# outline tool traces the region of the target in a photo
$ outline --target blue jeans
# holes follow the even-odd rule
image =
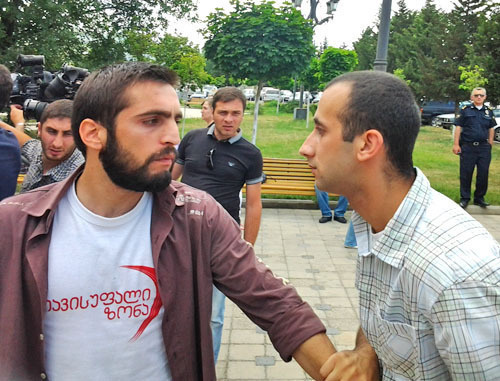
[[[213,285],[212,298],[212,312],[210,324],[212,332],[214,359],[215,363],[217,363],[218,356],[220,349],[223,330],[224,317],[225,307],[225,295],[221,292]]]
[[[349,247],[353,247],[357,246],[357,243],[353,227],[352,220],[349,222],[349,226],[346,235],[345,239],[344,246]]]
[[[334,210],[334,216],[337,217],[343,217],[347,209],[348,205],[348,199],[345,197],[341,195],[340,194],[336,208]]]
[[[329,206],[329,198],[328,193],[320,190],[315,186],[315,188],[316,196],[319,208],[323,217],[330,217],[332,216],[332,212]]]
[[[332,217],[332,212],[329,206],[329,198],[328,193],[320,190],[315,186],[315,190],[316,196],[318,203],[319,208],[323,217]],[[343,217],[347,209],[348,205],[348,199],[340,194],[336,208],[334,210],[334,217]]]

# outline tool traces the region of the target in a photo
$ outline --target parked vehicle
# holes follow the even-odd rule
[[[287,90],[281,90],[280,93],[280,101],[283,102],[288,102],[293,99],[293,94],[291,91]]]
[[[445,129],[451,129],[455,122],[456,117],[455,113],[450,113],[446,114],[442,114],[435,117],[435,126],[444,128]],[[463,108],[463,107],[471,104],[471,102],[469,101],[463,101],[459,103],[459,109]]]
[[[494,128],[494,141],[500,143],[500,108],[496,108],[498,109],[493,109],[493,114],[497,123],[497,124]]]
[[[312,101],[313,105],[315,103],[319,103],[320,100],[323,94],[323,92],[318,92]]]
[[[310,103],[312,99],[312,96],[309,91],[304,91],[303,94],[303,101],[306,103],[308,98]],[[295,95],[295,99],[296,101],[300,101],[300,92],[296,92]]]
[[[252,88],[248,88],[243,90],[243,93],[245,97],[248,101],[255,101],[255,90]]]
[[[188,100],[190,101],[194,98],[207,98],[207,94],[205,92],[201,91],[196,91],[196,92],[190,95],[189,96]]]
[[[445,129],[451,129],[451,128],[454,124],[455,120],[455,116],[454,112],[449,114],[442,114],[435,117],[435,126],[444,128]]]
[[[203,91],[206,95],[207,97],[211,97],[217,92],[218,88],[214,85],[204,85],[203,87]]]
[[[449,114],[455,112],[455,102],[451,101],[444,102],[440,101],[426,101],[422,104],[421,111],[421,116],[422,124],[429,124],[432,126],[436,126],[438,121],[437,116],[443,114]]]
[[[265,101],[269,101],[274,100],[278,101],[280,97],[280,90],[278,89],[270,88],[264,88],[262,91],[261,96],[261,100]]]

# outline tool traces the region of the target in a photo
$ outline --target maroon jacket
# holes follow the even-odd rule
[[[308,305],[297,294],[293,287],[284,285],[266,266],[258,261],[251,246],[242,239],[240,229],[227,212],[206,193],[177,182],[173,182],[166,190],[154,195],[151,232],[152,253],[162,301],[165,308],[162,329],[169,366],[174,380],[216,380],[210,327],[212,284],[216,286],[242,309],[250,319],[268,333],[274,346],[285,361],[289,361],[292,354],[302,342],[314,335],[325,331],[324,326]],[[80,172],[81,168],[67,180],[36,189],[27,193],[0,201],[0,380],[36,380],[45,377],[43,323],[46,310],[48,250],[53,219],[59,201]]]

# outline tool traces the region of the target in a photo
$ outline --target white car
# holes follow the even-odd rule
[[[433,119],[431,125],[435,127],[441,127],[445,129],[451,129],[454,124],[455,120],[455,116],[454,112],[449,114],[443,114],[439,115],[434,118]]]
[[[494,141],[500,143],[500,108],[496,108],[498,109],[493,109],[493,114],[497,123],[497,124],[494,128]]]
[[[312,99],[313,98],[309,91],[304,91],[303,94],[303,101],[306,102],[307,102],[308,99],[310,103]],[[300,92],[296,92],[295,95],[295,99],[296,101],[300,101]]]
[[[281,90],[280,93],[280,101],[283,102],[288,102],[293,99],[293,94],[291,91],[287,90]]]
[[[318,92],[315,97],[312,101],[313,105],[315,103],[319,103],[320,100],[323,94],[323,92]]]
[[[261,94],[261,100],[265,101],[269,101],[274,100],[278,101],[280,96],[280,90],[271,88],[270,88],[265,91],[263,89],[263,94]]]
[[[243,90],[243,93],[245,97],[248,101],[254,101],[255,99],[255,90],[252,88],[248,88]]]

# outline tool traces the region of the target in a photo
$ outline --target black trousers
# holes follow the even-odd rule
[[[483,200],[487,191],[489,166],[491,161],[491,145],[485,142],[475,146],[469,143],[465,143],[461,144],[460,164],[460,194],[461,200],[465,200],[469,201],[471,197],[471,185],[474,168],[477,167],[476,178],[476,186],[474,194],[474,200]]]

